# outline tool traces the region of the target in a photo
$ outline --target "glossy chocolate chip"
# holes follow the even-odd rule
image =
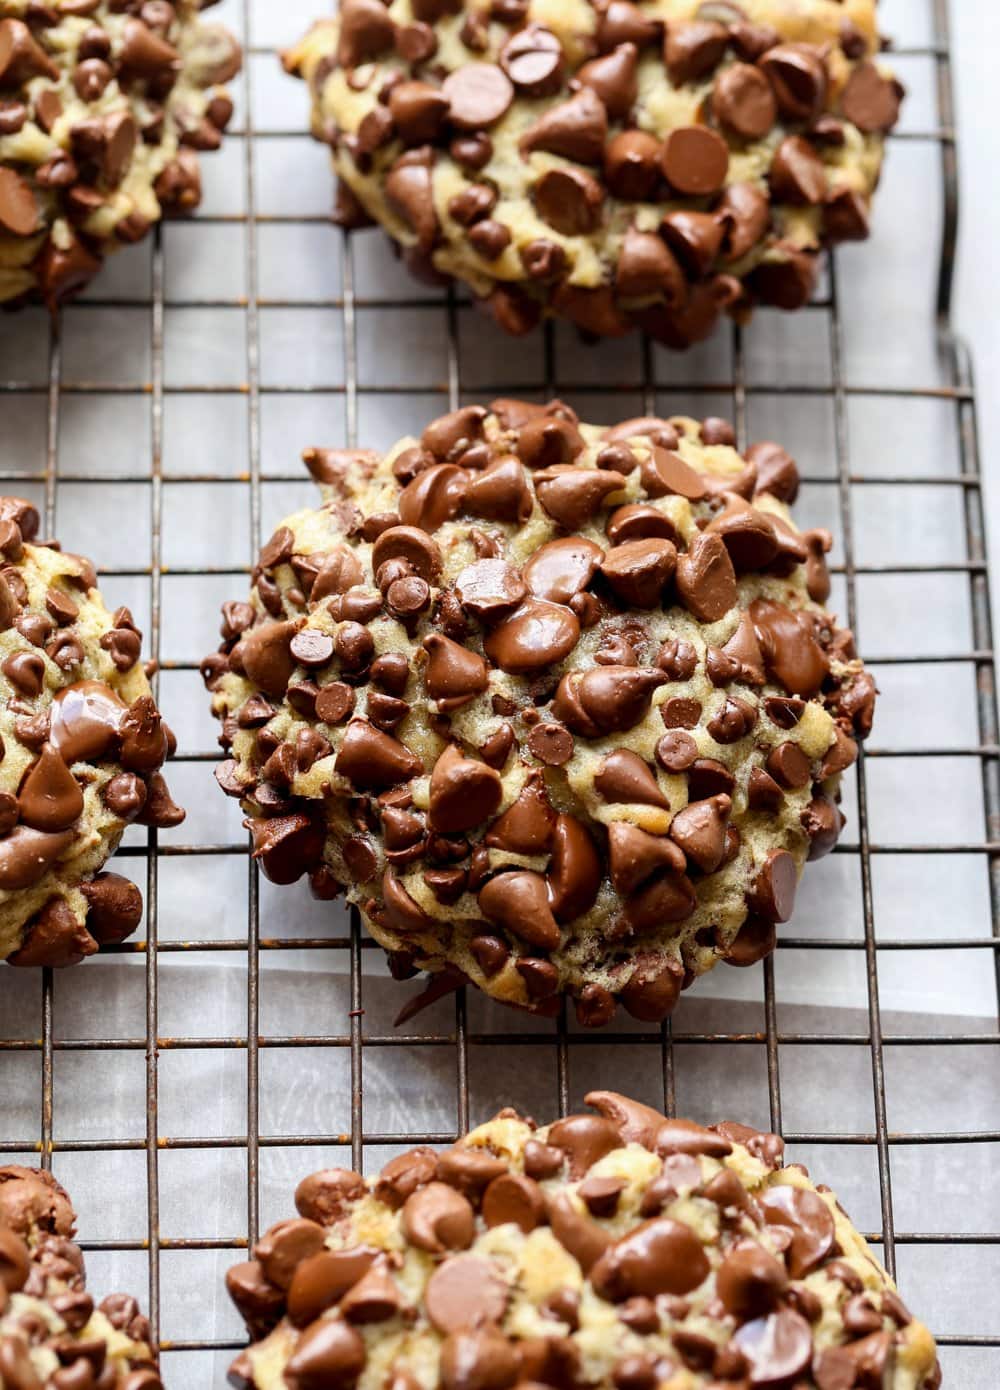
[[[597,1295],[611,1302],[620,1302],[637,1295],[655,1296],[659,1294],[683,1295],[695,1289],[707,1276],[710,1266],[702,1244],[687,1225],[667,1218],[656,1218],[614,1242],[590,1271],[590,1281]]]
[[[490,63],[467,63],[449,74],[442,86],[442,92],[449,102],[451,123],[460,130],[474,132],[480,131],[496,123],[508,111],[514,96],[514,88],[508,75],[501,69]]]

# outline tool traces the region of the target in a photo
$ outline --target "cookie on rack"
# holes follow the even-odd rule
[[[288,884],[306,873],[320,898],[344,889],[402,977],[424,967],[522,1006],[554,1012],[561,992],[573,994],[583,1024],[606,1023],[619,1001],[639,1020],[660,1021],[673,1009],[681,989],[720,960],[748,965],[774,947],[776,923],[789,919],[802,864],[832,850],[841,826],[837,789],[871,723],[876,686],[826,609],[828,531],[797,531],[786,505],[798,491],[796,464],[777,443],[759,443],[740,454],[731,427],[721,420],[639,418],[606,429],[581,423],[566,405],[501,400],[455,410],[381,455],[363,450],[308,450],[306,462],[327,491],[326,505],[288,517],[260,552],[249,600],[224,604],[221,651],[202,664],[227,756],[216,778],[246,809],[256,857],[270,879]]]
[[[745,322],[755,301],[791,310],[806,304],[815,286],[821,248],[866,237],[887,134],[896,122],[903,90],[880,59],[875,0],[646,0],[571,0],[390,0],[343,0],[339,16],[321,20],[285,57],[286,68],[310,83],[313,135],[329,145],[342,192],[341,221],[381,223],[422,279],[461,279],[510,333],[527,332],[544,315],[570,319],[590,336],[618,336],[636,327],[679,349],[707,336],[723,312]]]
[[[704,1128],[610,1092],[593,1092],[585,1099],[599,1114],[572,1115],[542,1129],[508,1108],[441,1153],[422,1146],[393,1159],[374,1181],[340,1168],[306,1176],[294,1194],[299,1217],[278,1222],[256,1243],[252,1260],[230,1270],[227,1286],[248,1327],[252,1345],[231,1366],[229,1381],[237,1390],[426,1389],[503,1390],[516,1385],[629,1390],[934,1390],[941,1384],[933,1338],[909,1313],[893,1284],[828,1188],[814,1185],[800,1165],[783,1166],[783,1140],[732,1122]]]
[[[198,151],[216,150],[234,108],[223,85],[241,66],[240,46],[224,26],[202,23],[197,0],[5,0],[0,17],[0,304],[42,299],[51,307],[77,293],[94,277],[107,253],[143,238],[162,215],[193,211],[201,197]]]
[[[49,1172],[14,1166],[0,1167],[0,1384],[19,1390],[162,1390],[155,1354],[151,1348],[149,1326],[133,1296],[112,1293],[98,1304],[87,1290],[83,1255],[74,1241],[75,1215],[69,1196]]]
[[[142,638],[127,607],[107,612],[91,561],[36,540],[40,516],[30,501],[0,496],[0,944],[0,959],[21,966],[67,966],[127,937],[141,921],[142,898],[135,885],[119,874],[100,872],[130,823],[166,828],[180,823],[184,814],[171,799],[160,770],[174,742],[156,707],[140,656]]]

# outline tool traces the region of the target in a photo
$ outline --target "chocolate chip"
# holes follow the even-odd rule
[[[135,884],[122,876],[111,872],[101,872],[90,881],[79,885],[88,905],[87,929],[101,945],[110,945],[122,942],[135,931],[141,921],[143,906],[141,893]]]
[[[518,1359],[514,1345],[495,1328],[488,1325],[477,1330],[453,1331],[442,1343],[440,1357],[440,1379],[442,1390],[503,1390],[514,1383],[518,1374]],[[466,1302],[459,1297],[456,1305],[463,1309]]]
[[[7,958],[7,963],[15,967],[35,968],[41,966],[63,968],[77,964],[97,951],[97,943],[66,901],[54,897],[42,907],[29,924],[23,944]],[[36,833],[29,831],[16,831],[14,836]],[[13,836],[2,844],[8,845]]]
[[[299,1214],[324,1226],[329,1226],[345,1214],[351,1204],[362,1197],[366,1191],[364,1179],[354,1171],[337,1168],[331,1168],[317,1171],[301,1181],[295,1192],[295,1204]]]
[[[545,171],[535,184],[532,191],[534,203],[539,216],[550,226],[565,236],[586,235],[596,230],[600,225],[604,194],[603,188],[595,178],[585,171],[569,168],[556,168]]]
[[[450,106],[450,120],[456,128],[463,131],[478,132],[496,123],[508,110],[513,100],[514,94],[510,73],[490,63],[467,63],[451,72],[443,83],[442,91]],[[528,62],[527,54],[521,54],[522,69]]]
[[[535,725],[528,737],[528,749],[536,759],[548,766],[561,766],[568,762],[573,753],[574,743],[571,735],[562,725],[552,722],[546,722]]]
[[[484,839],[484,845],[517,854],[532,855],[543,853],[549,848],[556,817],[547,797],[543,780],[535,774],[528,778],[517,798],[503,815],[492,824]]]
[[[597,897],[602,877],[601,863],[592,839],[582,824],[572,816],[562,814],[557,817],[553,832],[552,854],[547,879],[549,898],[554,916],[560,922],[568,922],[588,911]]]
[[[805,137],[788,135],[780,144],[774,154],[769,175],[772,196],[776,201],[797,205],[814,205],[824,202],[827,188],[826,170],[822,159]]]
[[[455,745],[449,745],[438,759],[433,769],[430,782],[430,824],[433,829],[445,833],[454,833],[470,829],[488,819],[500,804],[502,789],[499,775],[486,764],[463,756]]]
[[[700,532],[692,541],[687,551],[678,556],[676,578],[678,594],[687,608],[702,622],[713,622],[724,616],[736,602],[736,583],[734,569],[726,547],[718,536]]]
[[[727,260],[738,260],[747,254],[766,234],[771,218],[770,202],[765,192],[753,183],[740,182],[731,184],[726,188],[716,207],[717,224],[723,230],[724,254]]]
[[[623,542],[610,550],[601,561],[600,570],[615,593],[624,603],[641,608],[654,608],[660,604],[664,589],[672,577],[677,563],[677,549],[669,539],[650,538]]]
[[[485,167],[492,157],[493,149],[492,143],[488,136],[479,132],[460,137],[452,141],[448,151],[460,167],[478,171]]]
[[[783,1265],[772,1255],[754,1241],[748,1240],[737,1243],[728,1253],[716,1274],[718,1294],[727,1311],[742,1321],[766,1315],[772,1311],[787,1285],[788,1279]]]
[[[504,671],[517,675],[526,675],[556,664],[567,656],[577,643],[580,632],[579,622],[573,614],[564,607],[541,600],[527,599],[512,616],[499,624],[487,637],[484,645],[491,660]]]
[[[835,1226],[831,1210],[821,1196],[809,1190],[785,1185],[769,1187],[758,1199],[769,1224],[788,1229],[792,1232],[791,1244],[785,1254],[785,1260],[792,1278],[801,1279],[819,1266],[831,1253],[835,1244]]]
[[[566,605],[577,594],[583,591],[590,582],[603,556],[601,548],[593,542],[581,536],[572,536],[551,541],[537,549],[522,569],[523,580],[535,597]]]
[[[27,25],[19,19],[8,18],[0,21],[0,81],[6,85],[19,84],[39,76],[45,76],[54,81],[59,77],[58,69],[35,39]]]
[[[320,1250],[303,1258],[296,1266],[287,1287],[287,1305],[289,1319],[295,1327],[306,1328],[329,1308],[338,1303],[364,1276],[373,1265],[375,1258],[374,1251],[362,1249]]]
[[[561,86],[564,70],[564,58],[561,43],[552,31],[538,24],[530,24],[506,42],[500,52],[499,62],[504,72],[521,94],[531,97],[553,96]]]
[[[604,1219],[610,1218],[616,1211],[619,1199],[627,1184],[623,1178],[611,1176],[591,1176],[583,1181],[577,1189],[578,1193],[591,1215]]]
[[[755,66],[745,63],[734,63],[725,68],[716,78],[712,94],[712,108],[717,119],[724,128],[738,138],[751,141],[762,139],[769,133],[777,117],[777,105],[772,88],[764,74]]]
[[[389,95],[388,107],[396,132],[405,145],[415,146],[433,142],[440,132],[449,113],[449,102],[447,96],[428,83],[417,80],[405,80],[395,84]]]
[[[609,861],[612,881],[617,892],[624,896],[631,895],[654,874],[664,869],[682,873],[686,866],[684,855],[679,846],[663,835],[653,835],[627,822],[613,822],[608,828]]]
[[[68,829],[82,813],[84,805],[83,792],[58,752],[51,743],[45,743],[38,759],[29,770],[21,786],[18,797],[19,815],[21,821],[35,829],[52,832]]]
[[[436,1268],[428,1281],[424,1297],[428,1317],[440,1333],[454,1333],[465,1327],[473,1327],[484,1322],[495,1326],[501,1319],[508,1303],[508,1288],[496,1266],[479,1255],[454,1255]],[[410,1201],[420,1200],[424,1193],[418,1193]],[[470,1223],[474,1219],[467,1201]],[[430,1184],[435,1188],[443,1184]],[[424,1188],[425,1194],[432,1188]]]
[[[354,691],[343,682],[335,681],[321,687],[315,695],[313,707],[315,717],[330,725],[338,725],[346,720],[354,709],[355,698]]]
[[[799,698],[770,696],[764,700],[764,710],[768,718],[781,729],[791,729],[799,722],[806,708],[805,702]]]
[[[772,600],[756,599],[749,609],[768,674],[782,683],[791,694],[810,697],[820,688],[829,668],[828,660],[813,636],[807,621],[798,613]]]
[[[597,165],[602,162],[607,131],[607,113],[599,97],[589,87],[583,87],[579,93],[568,100],[547,110],[532,123],[521,137],[520,146],[522,153],[540,150],[559,155],[582,164]]]
[[[646,201],[652,197],[660,177],[660,142],[648,132],[637,130],[626,130],[615,134],[606,146],[603,164],[605,181],[610,192],[616,197],[625,201]]]
[[[636,45],[627,41],[603,56],[591,60],[583,65],[576,74],[576,80],[584,86],[592,88],[603,102],[611,119],[620,120],[627,116],[638,95],[637,67],[638,57]]]
[[[671,838],[681,847],[689,860],[705,873],[713,873],[722,863],[725,851],[727,824],[732,805],[731,798],[723,793],[703,800],[692,802],[673,817],[670,829]]]
[[[524,981],[529,1000],[538,1000],[550,998],[557,993],[559,986],[559,973],[557,968],[551,961],[524,956],[516,961],[515,968]]]
[[[354,719],[348,726],[335,762],[336,771],[346,777],[358,789],[379,790],[400,784],[419,774],[423,769],[419,758],[396,739],[359,719]]]
[[[697,1287],[709,1272],[709,1262],[700,1241],[685,1224],[663,1217],[647,1222],[612,1244],[590,1271],[590,1281],[597,1295],[611,1302],[620,1302],[637,1295],[653,1296],[665,1293],[683,1295]]]
[[[754,909],[769,921],[786,922],[792,915],[798,878],[798,871],[792,855],[786,850],[771,850],[767,854],[755,878],[750,895]]]
[[[334,650],[334,640],[326,633],[312,629],[305,629],[296,633],[290,643],[290,652],[298,663],[310,669],[318,669],[327,664],[332,658]]]
[[[514,457],[505,457],[497,460],[469,482],[465,497],[465,508],[473,515],[496,521],[523,522],[531,515],[532,497],[522,465]]]
[[[866,60],[853,68],[841,95],[841,109],[845,117],[861,131],[868,134],[885,133],[893,127],[898,119],[902,90],[896,82],[883,77],[874,63]]]
[[[719,191],[724,184],[729,164],[729,149],[720,135],[704,126],[678,126],[670,130],[663,145],[661,159],[663,172],[673,189],[686,196],[703,197]]]
[[[0,665],[0,669],[17,692],[29,698],[37,696],[42,691],[45,675],[45,664],[43,659],[35,653],[23,651],[16,651],[7,656]]]
[[[448,207],[449,215],[463,226],[468,227],[488,216],[496,205],[497,193],[487,184],[469,184],[449,200]],[[399,476],[397,467],[399,460],[398,458],[393,471]],[[415,452],[406,450],[407,454]],[[405,477],[404,482],[410,480]]]
[[[766,763],[767,770],[781,786],[787,789],[799,789],[808,785],[811,779],[811,761],[798,745],[788,740],[775,747],[768,756]]]
[[[417,251],[427,254],[430,250],[440,228],[433,200],[431,168],[432,156],[429,146],[401,156],[387,173],[385,179],[385,195],[390,205],[404,221],[415,237]],[[378,5],[381,0],[371,0]]]
[[[519,572],[503,559],[481,559],[464,568],[455,579],[455,591],[464,608],[479,620],[486,622],[495,621],[506,616],[521,603],[527,593],[527,585]]]
[[[726,745],[738,742],[749,734],[756,724],[757,716],[755,707],[736,696],[728,696],[712,718],[707,723],[707,732],[719,743]]]
[[[286,1366],[286,1376],[292,1383],[307,1386],[333,1382],[338,1385],[352,1385],[364,1369],[367,1357],[364,1340],[346,1321],[340,1319],[318,1318],[302,1333]],[[350,3],[357,4],[359,0],[350,0]],[[370,0],[375,5],[379,0]]]
[[[716,67],[723,57],[729,38],[727,29],[717,22],[697,20],[689,21],[676,20],[668,23],[664,46],[664,59],[671,82],[677,86],[702,79]]]
[[[483,886],[478,895],[479,907],[486,918],[501,925],[512,935],[537,948],[548,950],[556,949],[560,942],[560,932],[551,910],[545,879],[538,874],[528,871],[516,870],[502,873],[491,879]]]
[[[424,640],[423,645],[428,657],[425,673],[425,683],[429,696],[440,704],[442,709],[452,710],[461,706],[488,688],[488,666],[481,656],[440,633],[431,633]]]
[[[607,755],[603,760],[594,778],[595,789],[604,800],[613,803],[643,804],[669,809],[669,804],[648,765],[635,753],[630,750],[620,748]]]
[[[664,675],[655,669],[625,666],[606,665],[583,673],[573,672],[561,679],[552,708],[553,713],[574,732],[592,737],[604,733],[623,731],[636,725],[648,711],[653,691],[664,682]]]
[[[781,115],[790,121],[808,123],[819,115],[825,103],[827,87],[827,74],[821,51],[813,45],[804,43],[785,43],[771,48],[760,58],[760,66],[774,89]]]
[[[639,298],[656,294],[667,306],[682,303],[686,293],[686,285],[684,275],[674,256],[662,239],[654,234],[629,228],[621,245],[615,277],[616,288],[620,296],[627,298]]]

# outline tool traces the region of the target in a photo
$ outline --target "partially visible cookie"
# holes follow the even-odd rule
[[[865,238],[886,135],[897,119],[902,89],[880,59],[875,0],[644,0],[390,0],[343,0],[339,16],[322,20],[284,57],[287,70],[308,80],[313,100],[312,132],[329,145],[342,192],[341,221],[381,223],[422,279],[462,279],[508,332],[525,333],[544,315],[570,319],[589,335],[618,337],[636,326],[676,348],[706,337],[722,313],[746,321],[754,301],[793,310],[811,298],[822,246]]]
[[[99,590],[91,562],[36,540],[40,517],[31,503],[10,496],[0,498],[0,954],[15,966],[66,966],[130,935],[141,919],[142,899],[134,884],[117,874],[99,872],[131,822],[166,828],[180,823],[184,814],[171,799],[160,770],[174,741],[158,711],[140,658],[141,636],[127,607],[108,613]]]
[[[86,1288],[83,1254],[73,1240],[76,1219],[68,1194],[48,1171],[9,1166],[0,1168],[0,1384],[10,1390],[162,1390],[147,1322],[134,1298],[124,1294],[107,1295],[98,1305]]]
[[[225,27],[201,22],[197,0],[4,0],[0,14],[0,304],[42,298],[50,307],[78,292],[94,277],[107,253],[141,239],[164,214],[190,212],[201,199],[198,151],[217,149],[233,108],[223,84],[240,69],[240,47]]]
[[[568,992],[584,1025],[607,1023],[619,1002],[639,1020],[662,1021],[684,987],[720,960],[749,965],[774,947],[776,923],[789,920],[802,865],[832,850],[842,824],[837,789],[871,723],[876,686],[826,608],[828,531],[798,531],[786,506],[799,487],[795,462],[774,442],[737,452],[732,427],[720,420],[635,418],[610,429],[583,424],[567,406],[503,400],[450,412],[381,455],[363,450],[308,451],[309,466],[327,489],[327,505],[288,517],[260,552],[249,600],[224,604],[221,651],[202,664],[228,756],[216,773],[223,790],[242,801],[263,872],[280,884],[307,874],[319,897],[346,891],[401,977],[425,967],[524,1007],[553,1011]]]
[[[593,1092],[585,1099],[599,1114],[572,1115],[541,1129],[508,1108],[442,1153],[423,1146],[393,1159],[376,1179],[334,1168],[304,1178],[294,1196],[299,1216],[275,1224],[254,1247],[252,1260],[229,1271],[227,1286],[247,1325],[252,1345],[233,1362],[228,1379],[237,1390],[500,1390],[527,1385],[565,1390],[925,1390],[936,1390],[942,1380],[930,1331],[910,1315],[890,1279],[827,1187],[814,1185],[800,1165],[783,1166],[783,1140],[731,1122],[702,1129],[611,1092]]]

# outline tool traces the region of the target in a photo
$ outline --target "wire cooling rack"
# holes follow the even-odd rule
[[[993,1176],[1000,1153],[997,987],[1000,929],[1000,754],[973,378],[967,352],[948,326],[958,196],[946,0],[888,0],[882,7],[911,96],[876,209],[876,244],[837,253],[814,305],[792,318],[769,313],[683,357],[635,340],[582,350],[562,327],[517,344],[502,339],[459,294],[425,293],[405,279],[376,233],[347,238],[329,225],[326,155],[303,136],[305,91],[281,75],[272,49],[296,36],[322,0],[226,0],[216,14],[241,32],[248,53],[235,131],[206,166],[206,203],[199,217],[121,255],[56,325],[29,311],[0,324],[1,483],[42,503],[47,531],[103,560],[102,586],[142,617],[164,708],[180,736],[172,783],[190,816],[174,833],[129,832],[116,864],[145,887],[143,936],[65,976],[0,971],[0,1156],[52,1167],[75,1195],[94,1288],[147,1289],[169,1385],[218,1386],[241,1331],[220,1287],[223,1272],[265,1224],[287,1212],[297,1177],[329,1161],[371,1169],[414,1142],[444,1143],[506,1102],[552,1118],[594,1085],[617,1087],[703,1120],[727,1114],[784,1132],[791,1152],[833,1183],[941,1341],[947,1384],[983,1390],[1000,1382],[1000,1199]],[[393,984],[354,917],[257,879],[234,808],[210,786],[215,739],[196,665],[214,643],[219,600],[243,593],[251,557],[276,520],[312,496],[293,462],[306,443],[386,443],[460,401],[515,393],[563,395],[586,418],[609,421],[644,412],[732,415],[741,439],[776,435],[798,455],[805,479],[799,513],[836,531],[833,606],[855,630],[884,691],[874,737],[846,788],[847,836],[831,859],[811,868],[775,958],[748,972],[715,971],[660,1031],[622,1020],[613,1032],[581,1035],[570,1020],[532,1021],[460,992],[396,1031],[390,1021],[412,987]]]

